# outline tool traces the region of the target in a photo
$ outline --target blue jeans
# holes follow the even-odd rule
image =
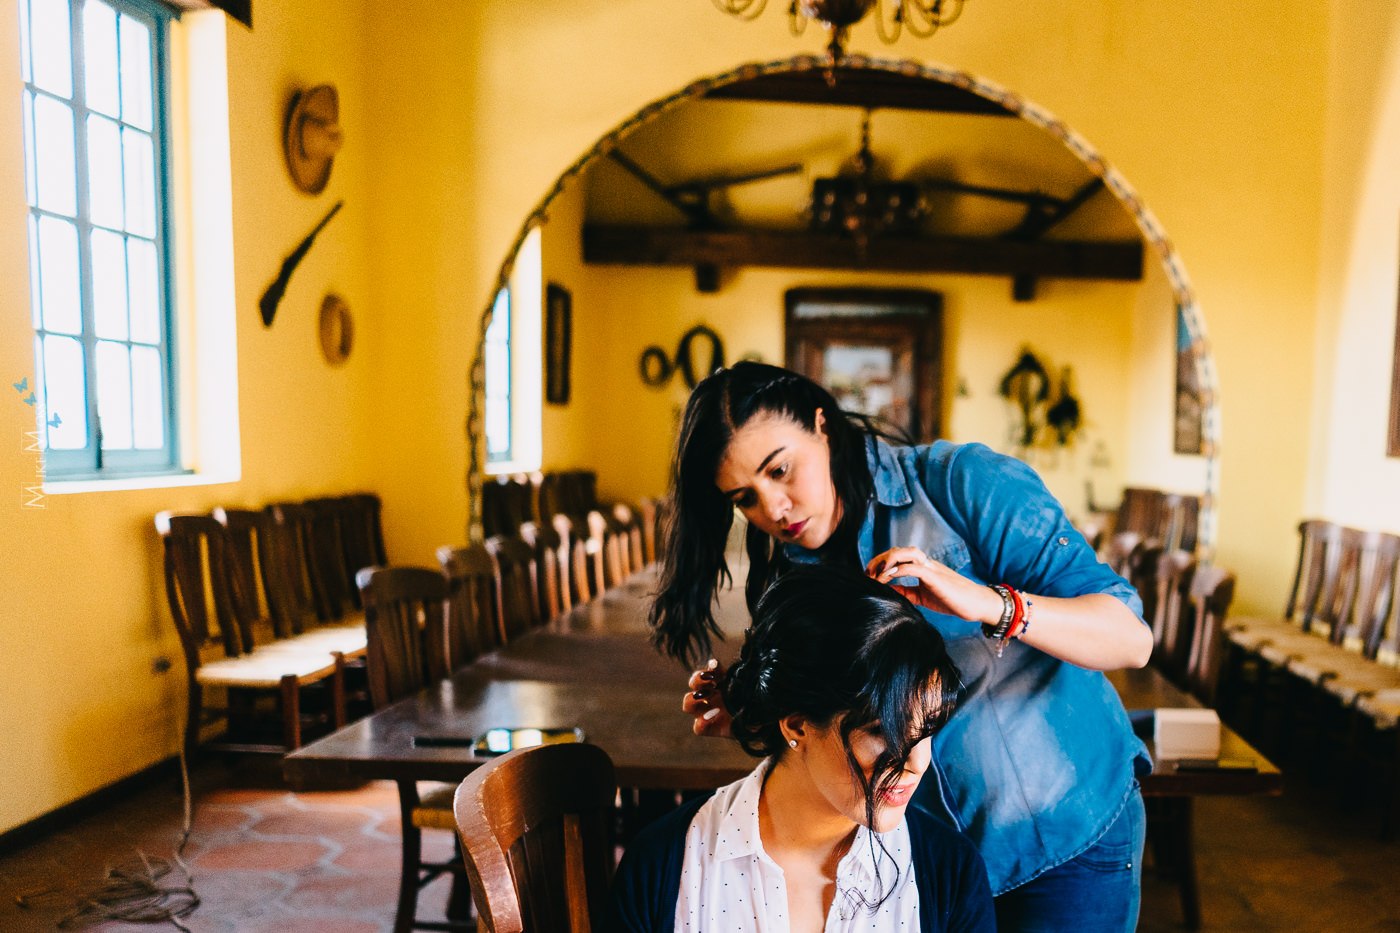
[[[1136,929],[1139,909],[1141,866],[1145,837],[1145,814],[1141,795],[1135,790],[1114,822],[1096,843],[1077,857],[994,899],[999,933],[1131,933]]]

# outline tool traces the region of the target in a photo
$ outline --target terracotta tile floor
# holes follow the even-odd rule
[[[346,790],[294,794],[276,784],[276,771],[241,765],[232,771],[213,762],[196,771],[193,832],[184,854],[202,905],[184,923],[200,933],[390,933],[399,862],[397,800],[392,784],[374,783]],[[1345,817],[1317,791],[1292,786],[1282,798],[1200,800],[1196,816],[1198,863],[1207,930],[1259,933],[1266,931],[1400,933],[1400,844],[1377,841],[1374,811]],[[0,860],[0,933],[50,931],[109,864],[130,859],[138,848],[151,856],[169,857],[182,823],[182,803],[177,783],[161,783],[99,815]],[[1150,870],[1150,859],[1143,890],[1142,932],[1182,930],[1175,886]],[[447,890],[443,881],[424,892],[424,912],[441,917]],[[56,884],[62,889],[24,910],[14,904],[14,896]],[[131,933],[151,926],[106,921],[89,928],[104,933]],[[445,857],[452,843],[447,833],[432,833],[433,857]]]

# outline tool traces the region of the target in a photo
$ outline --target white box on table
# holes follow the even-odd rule
[[[1218,759],[1220,748],[1220,721],[1216,711],[1209,709],[1160,708],[1155,711],[1154,742],[1157,757],[1161,759]]]

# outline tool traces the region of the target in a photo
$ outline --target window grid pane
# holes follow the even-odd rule
[[[135,237],[127,237],[127,264],[129,284],[130,339],[135,342],[156,345],[162,343],[160,320],[160,288],[157,249],[151,241]]]
[[[157,108],[165,17],[144,5],[126,0],[19,0],[26,164],[32,302],[35,331],[36,389],[53,415],[41,425],[54,456],[48,467],[66,472],[167,470],[174,462],[169,388],[161,200],[164,181],[162,122]],[[111,456],[98,455],[99,432],[86,420],[90,402],[100,418],[100,444]]]
[[[84,88],[84,103],[86,107],[113,117],[120,117],[117,29],[117,17],[114,10],[99,0],[88,0],[83,9],[82,23]]]
[[[128,339],[127,278],[127,254],[122,235],[95,228],[90,238],[93,289],[94,327],[97,338],[124,340]]]
[[[123,199],[123,163],[120,126],[117,122],[91,113],[87,119],[88,171],[88,189],[89,215],[92,223],[116,230],[122,229],[124,212]]]
[[[30,52],[30,34],[31,36],[29,9],[29,0],[19,0],[20,32],[21,80],[27,84],[33,81]]]
[[[32,80],[34,84],[63,98],[72,96],[72,58],[70,13],[68,0],[31,0],[30,15],[32,70]]]
[[[48,439],[50,447],[57,449],[82,449],[88,444],[87,433],[85,390],[86,381],[83,347],[79,340],[70,337],[44,336],[43,343],[44,412],[49,422]]]
[[[26,192],[28,205],[32,208],[36,206],[38,197],[35,150],[35,136],[33,112],[33,92],[26,88],[23,94],[22,114],[25,148]]]
[[[100,341],[97,345],[98,416],[102,434],[101,442],[103,450],[126,450],[132,448],[131,385],[130,352],[128,345],[109,341]]]
[[[492,319],[484,335],[485,424],[487,461],[493,463],[512,459],[510,336],[510,291],[503,288],[498,294],[492,312]]]
[[[129,232],[146,237],[156,236],[153,142],[150,135],[124,126],[122,132],[122,166],[124,170],[125,212],[125,229]]]
[[[131,346],[132,398],[134,445],[137,449],[156,450],[164,446],[164,407],[162,383],[162,362],[160,352],[153,347]]]
[[[80,282],[81,274],[76,226],[70,221],[42,215],[38,220],[40,273],[40,303],[43,329],[52,332],[77,335],[82,333]]]
[[[121,15],[120,20],[120,71],[121,115],[124,122],[149,132],[153,127],[152,119],[153,111],[151,70],[152,36],[150,29],[144,24],[128,15]]]
[[[72,217],[77,215],[75,156],[74,121],[72,107],[46,94],[37,94],[34,103],[34,132],[37,206],[44,210]]]

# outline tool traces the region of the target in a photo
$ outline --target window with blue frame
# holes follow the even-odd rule
[[[33,396],[49,479],[169,472],[177,468],[167,210],[167,40],[171,11],[149,0],[19,0],[31,287],[35,361]]]
[[[514,458],[514,449],[512,423],[511,314],[511,293],[509,288],[503,288],[498,292],[492,311],[492,319],[485,332],[484,349],[485,384],[485,428],[487,465],[512,462]]]

